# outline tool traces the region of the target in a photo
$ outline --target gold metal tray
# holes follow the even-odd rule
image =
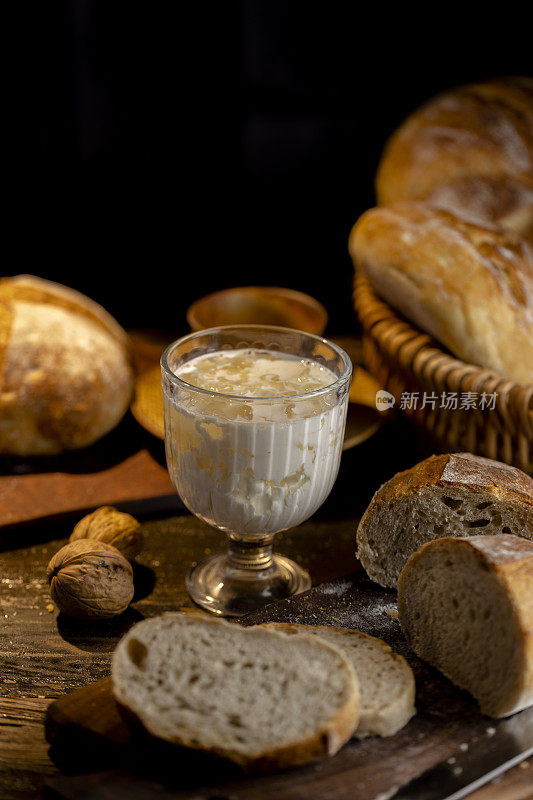
[[[352,381],[343,450],[355,447],[373,436],[382,427],[388,412],[378,412],[375,405],[376,392],[380,387],[373,377],[360,366],[354,366],[354,373]],[[150,433],[164,441],[164,428],[160,366],[156,365],[137,376],[135,395],[131,410],[136,420]]]

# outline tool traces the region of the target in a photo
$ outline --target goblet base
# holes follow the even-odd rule
[[[186,579],[186,585],[190,596],[196,604],[217,615],[239,617],[256,610],[268,604],[307,590],[312,586],[309,573],[292,560],[280,555],[273,555],[268,566],[263,569],[240,568],[231,561],[226,552],[206,558],[191,569]]]

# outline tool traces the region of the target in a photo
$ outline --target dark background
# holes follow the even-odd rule
[[[302,289],[322,300],[330,313],[329,332],[348,332],[356,326],[350,302],[351,266],[345,248],[350,227],[360,213],[373,203],[373,176],[385,139],[411,110],[443,88],[496,75],[532,73],[530,33],[523,6],[482,7],[470,19],[468,5],[410,7],[304,0],[256,0],[205,2],[116,2],[106,0],[25,4],[23,35],[9,79],[19,103],[7,122],[14,123],[13,184],[8,190],[7,238],[13,243],[5,273],[28,272],[70,284],[103,303],[126,326],[185,330],[185,311],[192,299],[221,287],[251,284],[279,285]]]

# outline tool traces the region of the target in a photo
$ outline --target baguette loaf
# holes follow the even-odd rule
[[[410,555],[426,542],[442,537],[463,537],[481,534],[512,534],[533,540],[533,480],[517,468],[467,453],[432,456],[408,470],[399,473],[378,489],[360,522],[357,533],[357,555],[371,579],[384,586],[395,587],[400,573]]]
[[[414,704],[415,696],[415,684],[413,672],[403,657],[393,652],[389,646],[382,640],[358,631],[331,626],[318,626],[284,623],[267,623],[265,627],[293,635],[315,636],[340,650],[353,665],[359,680],[361,711],[359,723],[354,734],[358,739],[372,735],[391,736],[404,727],[416,712]]]
[[[426,544],[410,557],[401,574],[398,585],[399,618],[408,642],[419,657],[438,669],[460,688],[468,690],[477,700],[483,713],[496,717],[507,716],[533,704],[533,543],[515,536],[497,535],[464,539],[443,538]]]
[[[466,220],[481,225],[498,225],[533,239],[533,79],[516,77],[461,87],[436,98],[412,114],[392,136],[385,149],[378,171],[376,185],[379,205],[386,205],[403,201],[420,200],[452,212]]]
[[[525,384],[533,384],[533,250],[525,241],[511,234],[469,224],[450,214],[419,203],[406,203],[384,208],[370,209],[360,218],[351,233],[349,247],[355,265],[365,272],[378,294],[410,320],[444,344],[454,355],[468,362],[496,371],[506,377]]]
[[[358,682],[352,665],[339,651],[313,637],[292,637],[260,627],[246,628],[198,614],[169,613],[160,617],[142,621],[133,627],[120,642],[113,656],[112,669],[113,692],[116,700],[134,714],[152,735],[186,746],[215,753],[248,768],[262,770],[300,764],[319,756],[334,754],[351,736],[359,720],[359,695]]]
[[[126,333],[102,307],[80,293],[63,286],[31,276],[24,275],[0,280],[0,453],[19,456],[48,455],[89,445],[113,428],[120,420],[128,408],[133,388],[133,377],[128,353]]]

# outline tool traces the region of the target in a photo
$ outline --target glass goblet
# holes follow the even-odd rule
[[[167,461],[171,479],[186,507],[200,519],[229,535],[228,551],[206,558],[190,571],[186,583],[193,602],[219,615],[240,616],[266,604],[306,590],[312,585],[308,572],[290,559],[272,552],[274,535],[297,525],[311,516],[326,499],[337,477],[341,457],[352,365],[344,350],[321,337],[291,329],[261,325],[235,325],[208,329],[186,336],[167,347],[161,361]],[[225,393],[192,385],[179,372],[193,359],[234,349],[270,354],[275,372],[276,359],[298,359],[324,368],[327,386],[304,393],[273,396],[240,396],[238,380],[233,391]]]

